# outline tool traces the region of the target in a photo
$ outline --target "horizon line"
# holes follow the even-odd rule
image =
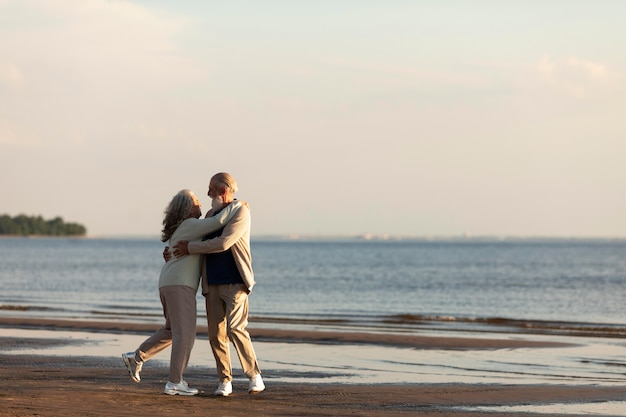
[[[357,234],[320,234],[289,233],[285,234],[261,234],[251,236],[251,240],[289,240],[293,241],[302,240],[349,240],[372,241],[394,241],[405,240],[428,241],[440,241],[451,240],[460,241],[464,240],[469,241],[473,240],[477,241],[482,240],[496,241],[515,240],[626,240],[626,236],[615,236],[597,235],[593,236],[575,235],[519,235],[507,234],[499,235],[495,234],[473,235],[467,234],[447,235],[443,234],[439,235],[432,235],[382,234],[365,233]],[[132,235],[112,235],[89,235],[83,236],[80,238],[95,239],[159,239],[158,235],[144,235],[140,234]]]

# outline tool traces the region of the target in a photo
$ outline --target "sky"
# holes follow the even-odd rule
[[[211,207],[206,192],[211,175],[223,171],[231,173],[240,185],[236,197],[250,202],[253,235],[366,236],[626,237],[626,1],[526,1],[318,0],[314,1],[0,0],[0,214],[57,217],[87,226],[89,236],[159,237],[164,208],[176,192],[187,187],[197,194],[205,210]]]

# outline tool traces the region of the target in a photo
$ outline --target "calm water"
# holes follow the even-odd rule
[[[252,322],[265,325],[279,322],[297,324],[317,320],[383,329],[460,329],[467,327],[475,331],[485,328],[547,329],[551,331],[612,333],[626,336],[625,304],[626,292],[626,240],[577,240],[447,241],[317,241],[257,240],[252,242],[253,264],[258,282],[251,297]],[[157,285],[163,245],[156,239],[46,239],[0,238],[0,316],[59,317],[103,320],[161,321]],[[203,309],[200,295],[198,308]]]

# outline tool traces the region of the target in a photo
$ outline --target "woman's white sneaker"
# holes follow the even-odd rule
[[[198,394],[198,390],[194,388],[190,388],[185,380],[183,380],[179,383],[173,383],[169,381],[166,384],[164,391],[164,393],[170,395],[175,395],[192,396]]]
[[[130,352],[122,354],[123,361],[129,372],[130,378],[135,382],[140,383],[140,372],[142,368],[143,362],[138,362],[135,358],[135,352]]]

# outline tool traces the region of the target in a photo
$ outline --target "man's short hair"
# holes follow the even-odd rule
[[[237,182],[235,180],[229,173],[221,172],[214,175],[211,180],[217,185],[225,188],[227,193],[233,195],[237,192],[238,188]]]

